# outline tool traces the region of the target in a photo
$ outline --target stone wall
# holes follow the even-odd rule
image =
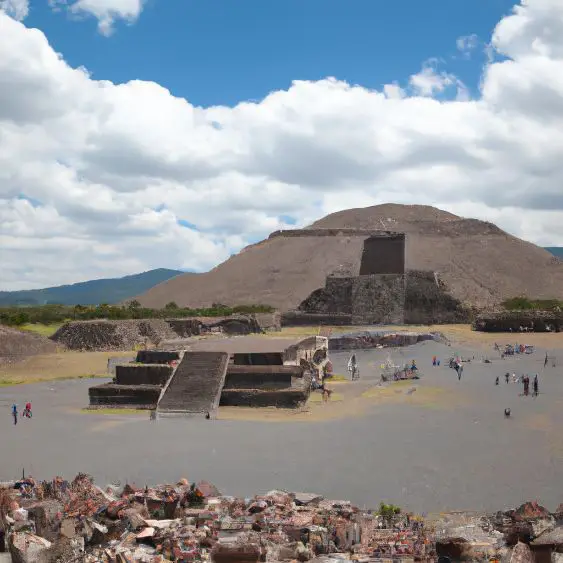
[[[283,354],[280,352],[266,352],[264,353],[236,353],[232,355],[233,364],[239,366],[279,366],[283,365]]]
[[[507,311],[503,312],[493,312],[481,315],[476,318],[473,326],[475,330],[487,332],[511,332],[520,333],[521,327],[529,331],[538,332],[559,332],[563,330],[563,312],[547,311]]]
[[[282,317],[282,324],[286,326],[311,324],[350,325],[395,324],[422,324],[467,323],[472,319],[472,311],[449,294],[447,287],[434,272],[409,270],[405,275],[386,274],[366,276],[346,277],[328,276],[325,287],[314,291],[311,295],[300,304],[298,312],[285,313]]]
[[[352,315],[352,293],[354,282],[354,277],[346,277],[328,276],[326,279],[326,284],[324,288],[320,288],[314,291],[299,305],[298,310],[302,312],[322,314],[335,314]]]
[[[281,317],[280,312],[276,311],[272,313],[257,313],[254,315],[259,326],[262,331],[267,332],[276,332],[281,331]]]
[[[164,385],[168,380],[173,370],[172,366],[160,364],[152,364],[134,365],[120,365],[116,366],[116,374],[115,383],[121,385]]]
[[[299,307],[301,312],[306,313],[305,318],[311,318],[311,314],[332,315],[343,315],[337,319],[341,325],[404,323],[405,276],[391,274],[365,276],[347,277],[328,276],[325,288],[314,291]],[[325,324],[338,324],[328,322]]]
[[[352,324],[357,325],[384,324],[400,324],[404,322],[405,284],[405,279],[403,275],[384,274],[384,275],[359,276],[354,279],[352,294]]]
[[[179,360],[180,356],[177,351],[144,350],[139,350],[137,353],[136,362],[146,364],[167,364],[173,361]]]
[[[91,406],[123,406],[147,408],[155,408],[159,398],[161,390],[161,386],[149,385],[118,385],[109,383],[96,386],[89,388],[89,397]]]
[[[256,407],[296,408],[304,404],[307,400],[309,395],[308,390],[287,388],[282,390],[234,389],[223,389],[220,401],[220,406]]]
[[[201,323],[198,319],[192,318],[187,319],[166,319],[171,329],[175,332],[178,337],[183,338],[189,337],[201,334]]]
[[[317,237],[321,236],[338,237],[362,237],[366,238],[371,237],[377,237],[382,239],[389,238],[394,238],[398,235],[404,236],[404,234],[391,231],[384,231],[364,229],[343,228],[337,229],[297,229],[279,230],[270,234],[269,239],[280,237]]]
[[[461,302],[449,294],[447,287],[433,271],[408,270],[406,278],[405,311],[404,323],[409,324],[433,324],[466,323],[471,321],[472,311],[464,306]]]
[[[391,236],[371,236],[364,241],[359,276],[386,274],[394,274],[403,275],[405,272],[405,235],[402,233]]]
[[[224,389],[274,389],[291,388],[292,377],[302,377],[303,373],[302,369],[298,366],[229,366],[227,371]]]

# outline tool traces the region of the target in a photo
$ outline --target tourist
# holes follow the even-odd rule
[[[436,366],[437,364],[437,357],[435,356],[433,356],[432,361],[433,366]]]
[[[14,404],[12,406],[12,414],[14,421],[14,425],[18,424],[17,423],[18,417],[17,405],[15,404]]]
[[[495,381],[495,385],[498,386],[499,384],[499,378],[500,380],[499,376],[497,376]]]
[[[508,373],[507,371],[505,375],[505,380],[507,384],[509,383],[510,375],[509,371]]]
[[[526,374],[523,378],[524,391],[524,395],[527,396],[529,395],[529,378]]]
[[[544,363],[544,370],[547,366],[548,362],[548,354],[547,351],[545,356]]]
[[[356,355],[352,354],[348,362],[348,364],[347,368],[351,375],[351,379],[354,380],[355,378],[357,368],[357,364]]]
[[[533,396],[536,397],[537,397],[539,393],[539,388],[538,375],[537,373],[534,377],[533,384]]]
[[[29,418],[32,418],[31,402],[27,402],[25,406],[25,408],[23,412],[22,411],[22,416]]]

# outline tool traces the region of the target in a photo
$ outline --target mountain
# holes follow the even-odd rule
[[[307,228],[350,228],[406,232],[406,265],[408,269],[436,271],[453,296],[469,304],[484,306],[496,304],[506,298],[522,295],[537,298],[563,298],[563,265],[546,250],[510,235],[494,225],[474,219],[466,219],[429,206],[387,204],[343,211],[329,215]],[[344,237],[273,237],[247,247],[207,273],[195,276],[181,275],[155,287],[136,297],[144,306],[161,307],[171,300],[182,306],[207,306],[213,303],[238,304],[262,303],[286,310],[294,309],[315,290],[324,286],[326,276],[338,269],[344,268],[358,275],[363,245],[362,237]]]
[[[140,293],[144,292],[157,285],[183,273],[182,271],[161,268],[119,278],[101,279],[60,286],[34,290],[10,291],[0,291],[0,306],[25,305],[39,305],[52,303],[68,305],[93,305],[105,303],[110,304],[117,303],[131,298]]]
[[[563,259],[563,247],[546,247],[545,249],[554,255],[558,257]]]

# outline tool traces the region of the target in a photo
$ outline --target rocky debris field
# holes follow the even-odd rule
[[[54,342],[43,336],[30,332],[23,331],[0,325],[0,364],[9,364],[17,362],[34,355],[52,353],[56,351],[57,346]]]
[[[241,563],[311,561],[316,563],[390,561],[452,561],[561,562],[563,558],[563,505],[553,514],[532,501],[516,509],[490,515],[464,513],[442,514],[435,518],[403,513],[397,507],[382,505],[377,511],[361,510],[342,500],[326,500],[321,495],[273,490],[246,500],[223,495],[207,481],[189,484],[184,478],[175,485],[162,485],[155,488],[111,485],[103,491],[88,475],[80,474],[71,482],[58,478],[38,483],[30,477],[0,487],[1,532],[0,551],[8,549],[16,563],[79,562],[126,563],[136,561],[155,563],[204,561]]]
[[[447,343],[447,339],[440,333],[430,333],[398,332],[374,330],[361,330],[335,334],[329,337],[329,350],[333,351],[363,349],[387,347],[398,347],[409,346],[430,340],[438,342],[443,342]]]
[[[156,346],[176,345],[183,339],[208,334],[245,335],[264,332],[261,323],[269,330],[279,329],[279,316],[263,314],[258,320],[257,315],[233,315],[229,317],[200,317],[173,319],[100,320],[84,321],[74,321],[66,323],[58,329],[51,339],[70,350],[81,351],[91,351],[130,350],[139,345],[149,344]]]
[[[155,319],[148,320],[129,320],[77,321],[67,323],[60,327],[50,339],[63,345],[69,350],[88,351],[131,350],[137,345],[149,343],[157,345],[164,340],[177,338],[176,333],[165,320]]]

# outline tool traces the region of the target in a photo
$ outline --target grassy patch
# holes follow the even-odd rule
[[[70,375],[52,376],[46,375],[28,376],[24,378],[20,377],[4,377],[0,378],[0,387],[4,387],[17,385],[37,383],[52,381],[59,381],[73,379],[82,379],[105,378],[110,377],[106,374],[84,374],[80,375]]]
[[[107,370],[108,357],[125,357],[132,353],[122,352],[61,352],[57,353],[33,356],[21,362],[11,365],[0,367],[0,385],[14,385],[24,383],[34,383],[48,381],[70,379],[78,379],[98,377],[109,377]]]
[[[64,323],[60,322],[58,323],[47,324],[37,323],[29,323],[22,325],[18,328],[22,330],[39,334],[43,336],[48,337],[52,336]]]
[[[326,382],[328,383],[335,382],[342,382],[349,381],[349,378],[343,375],[336,374],[328,378],[326,378]]]
[[[137,415],[142,414],[148,416],[150,411],[147,409],[118,408],[106,408],[96,409],[84,408],[79,412],[86,414],[113,415]]]

